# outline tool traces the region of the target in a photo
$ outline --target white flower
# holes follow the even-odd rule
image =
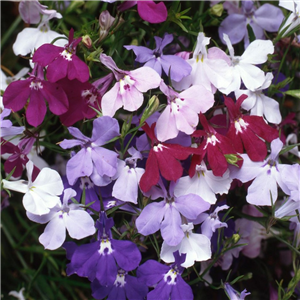
[[[275,100],[271,98],[266,96],[262,91],[267,88],[272,84],[273,74],[270,72],[265,75],[265,80],[260,87],[257,88],[252,91],[248,90],[237,90],[235,93],[236,98],[239,98],[243,94],[248,96],[242,103],[241,107],[246,110],[250,110],[250,114],[258,116],[264,116],[268,122],[275,124],[279,124],[282,120],[282,118],[279,107],[279,103]]]
[[[4,188],[15,191],[20,192],[25,194],[23,198],[23,204],[25,209],[32,214],[41,215],[49,213],[50,209],[60,203],[60,199],[58,196],[62,194],[63,188],[63,184],[60,175],[55,171],[49,168],[43,168],[38,175],[32,183],[32,175],[34,167],[32,161],[28,161],[26,165],[28,181],[20,180],[12,182],[6,180],[2,180]]]
[[[25,300],[24,296],[23,295],[23,291],[25,290],[24,286],[19,292],[15,291],[10,291],[8,295],[12,296],[20,300]]]
[[[279,6],[283,7],[288,10],[292,12],[280,30],[279,33],[280,35],[283,31],[284,33],[282,37],[287,36],[289,32],[293,30],[295,28],[300,25],[300,0],[291,0],[287,1],[281,0],[279,2]]]
[[[211,244],[209,238],[202,234],[198,234],[191,232],[194,227],[192,223],[191,223],[181,225],[182,229],[185,234],[183,239],[178,245],[174,246],[169,246],[165,241],[163,242],[160,255],[161,259],[168,263],[174,262],[175,260],[173,253],[179,250],[179,254],[186,253],[186,257],[185,262],[180,265],[186,268],[194,265],[194,261],[203,261],[207,260],[211,258]]]
[[[49,24],[48,20],[44,20],[44,17],[43,20],[37,28],[28,27],[23,29],[17,36],[15,43],[13,45],[13,51],[15,55],[21,55],[25,56],[29,53],[31,53],[42,45],[47,43],[51,43],[55,39],[60,37],[64,39],[58,39],[54,44],[54,45],[62,47],[67,43],[66,36],[50,30]]]
[[[227,92],[239,90],[242,81],[248,90],[254,91],[259,88],[264,84],[265,80],[265,73],[259,68],[254,65],[261,64],[266,62],[268,58],[268,54],[272,54],[274,51],[274,46],[271,40],[256,40],[250,43],[250,44],[241,56],[235,56],[233,47],[229,38],[228,35],[224,34],[223,37],[227,45],[230,55],[232,63],[233,71],[233,80],[227,90]]]

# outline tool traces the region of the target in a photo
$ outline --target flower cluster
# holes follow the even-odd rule
[[[1,88],[1,125],[3,220],[4,231],[26,272],[31,279],[19,286],[20,292],[6,290],[7,294],[17,297],[41,298],[39,285],[49,280],[39,275],[45,264],[49,265],[47,276],[60,282],[60,273],[65,274],[64,287],[52,286],[54,299],[87,298],[121,300],[155,299],[186,300],[206,298],[253,299],[293,299],[300,296],[300,270],[299,266],[300,242],[300,155],[298,149],[298,110],[294,98],[300,98],[295,80],[299,78],[299,39],[295,34],[300,29],[299,0],[279,1],[279,4],[247,0],[237,1],[166,2],[142,1],[47,1],[48,7],[37,1],[21,0],[18,7],[20,18],[28,25],[17,33],[10,50],[24,70],[6,63]],[[42,253],[44,258],[36,273],[29,269],[22,251]],[[10,218],[15,214],[22,222],[12,229]],[[73,274],[81,278],[75,291],[70,287],[77,278]],[[27,230],[23,237],[17,232],[22,224]],[[9,32],[17,30],[19,24],[15,23]]]

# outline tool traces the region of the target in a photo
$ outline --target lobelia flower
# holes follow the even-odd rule
[[[254,162],[245,154],[241,154],[244,161],[243,166],[239,169],[230,166],[230,176],[239,180],[244,183],[253,180],[251,184],[248,188],[246,199],[246,201],[250,204],[262,206],[274,204],[277,199],[278,193],[277,183],[283,191],[283,192],[289,195],[290,191],[286,185],[283,176],[283,170],[290,165],[278,164],[278,155],[282,148],[283,144],[278,137],[271,142],[271,154],[262,162]]]
[[[190,194],[178,197],[174,197],[174,182],[170,183],[169,193],[167,192],[162,182],[160,182],[161,190],[157,190],[155,195],[150,193],[151,198],[154,199],[162,196],[165,200],[158,202],[153,202],[147,205],[142,211],[136,221],[136,225],[138,232],[146,236],[154,233],[160,229],[162,237],[167,244],[171,246],[176,246],[181,242],[185,235],[181,227],[182,222],[181,218],[184,217],[191,220],[196,219],[199,214],[209,209],[210,204],[206,202],[200,197],[194,194]]]
[[[52,18],[58,18],[58,19],[62,18],[62,15],[55,10],[48,10],[46,5],[44,5],[40,4],[38,0],[29,0],[31,1],[26,0],[22,0],[19,4],[19,11],[20,15],[24,22],[25,22],[29,24],[38,24],[41,20],[41,15],[45,15]]]
[[[191,165],[189,171],[189,176],[192,177],[195,175],[196,169],[196,165],[199,165],[207,153],[208,162],[212,170],[214,176],[223,176],[227,169],[228,165],[225,155],[229,154],[233,155],[239,159],[239,157],[231,142],[229,138],[218,133],[208,122],[205,116],[200,112],[199,118],[204,130],[196,130],[192,136],[197,138],[199,137],[203,137],[202,141],[198,147],[194,149],[194,154],[192,158]],[[243,162],[238,160],[237,164],[240,165]]]
[[[216,229],[224,227],[228,227],[228,226],[225,222],[221,222],[218,216],[219,211],[226,210],[224,209],[229,209],[229,206],[225,205],[221,205],[223,206],[217,206],[215,210],[211,213],[210,214],[206,213],[201,213],[197,218],[197,223],[202,223],[201,226],[201,232],[210,239],[215,231],[216,231]]]
[[[74,242],[65,242],[63,246],[66,249],[67,257],[70,261],[66,270],[68,277],[74,273],[81,277],[86,277],[91,281],[97,280],[100,285],[107,286],[111,285],[115,282],[118,269],[120,268],[128,272],[134,269],[139,265],[141,258],[141,254],[137,246],[133,242],[124,240],[116,240],[112,238],[111,228],[113,227],[114,223],[113,218],[107,218],[104,212],[100,212],[100,219],[96,221],[95,227],[98,229],[98,239],[95,241],[90,243],[77,246]]]
[[[34,166],[32,162],[28,161],[26,165],[28,181],[20,180],[12,182],[2,179],[3,187],[7,189],[17,191],[25,194],[23,198],[23,205],[27,212],[37,215],[43,215],[49,213],[51,208],[52,208],[61,202],[58,196],[62,194],[63,188],[63,184],[60,175],[55,171],[49,168],[43,168],[39,173],[34,181],[32,181],[32,175]]]
[[[19,300],[25,300],[25,298],[23,294],[23,293],[25,289],[24,287],[22,288],[21,288],[19,292],[15,291],[10,291],[8,295],[12,296],[18,299]]]
[[[118,154],[112,151],[102,147],[106,143],[113,138],[119,135],[119,125],[117,120],[106,116],[97,118],[93,122],[92,138],[89,138],[84,135],[76,127],[69,127],[68,129],[71,135],[77,139],[69,140],[65,139],[59,145],[64,149],[68,149],[77,146],[81,146],[81,150],[77,153],[67,162],[66,173],[70,186],[74,184],[79,177],[90,176],[94,183],[100,186],[101,177],[105,176],[112,177],[117,173],[117,158]]]
[[[207,50],[206,47],[210,42],[210,38],[204,36],[204,32],[199,32],[197,39],[197,43],[192,58],[186,61],[191,65],[192,69],[191,74],[185,77],[179,82],[172,82],[174,88],[178,90],[183,90],[188,88],[192,85],[201,85],[214,94],[218,88],[222,93],[229,93],[229,91],[226,91],[232,80],[232,69],[230,66],[230,61],[226,53],[217,47],[213,47]]]
[[[278,137],[279,134],[277,130],[270,126],[266,124],[263,118],[259,116],[250,115],[252,116],[243,115],[240,110],[241,105],[248,95],[241,95],[235,103],[231,98],[224,96],[225,101],[224,102],[228,110],[230,121],[230,125],[229,129],[227,133],[227,137],[231,140],[235,148],[238,153],[243,153],[244,148],[252,161],[260,161],[264,160],[267,154],[267,149],[265,141],[270,142]]]
[[[163,141],[177,137],[178,133],[181,131],[189,135],[193,133],[195,130],[199,120],[198,114],[201,112],[203,113],[213,106],[214,102],[214,98],[213,94],[201,85],[195,85],[180,93],[176,92],[162,81],[160,85],[160,89],[167,97],[167,106],[161,114],[156,123],[157,135],[158,140]]]
[[[70,236],[75,239],[81,239],[94,234],[95,232],[94,219],[78,204],[72,203],[68,204],[69,199],[76,196],[76,193],[73,189],[69,188],[64,190],[63,201],[58,203],[55,207],[51,208],[50,213],[40,216],[27,212],[27,217],[32,221],[42,224],[48,223],[43,234],[39,238],[40,243],[47,249],[54,250],[62,246],[66,237],[66,229]]]
[[[102,285],[96,280],[93,281],[91,285],[92,292],[92,296],[96,299],[103,300],[106,296],[108,300],[127,300],[125,299],[132,300],[144,300],[148,292],[148,287],[140,281],[135,277],[128,275],[128,272],[124,271],[123,269],[119,269],[116,275],[116,278],[113,284],[106,286]]]
[[[241,56],[235,56],[233,47],[229,38],[228,35],[224,34],[223,38],[227,45],[229,52],[231,61],[231,65],[233,69],[233,79],[229,87],[228,86],[228,91],[235,91],[239,89],[242,81],[247,89],[253,91],[261,87],[264,83],[266,79],[264,72],[260,68],[254,65],[265,63],[268,58],[268,54],[272,54],[274,51],[274,46],[272,41],[256,40],[250,43],[247,48]]]
[[[89,77],[89,69],[87,65],[76,56],[76,47],[80,42],[82,38],[81,37],[74,39],[74,31],[72,28],[69,33],[69,40],[67,44],[63,47],[59,47],[51,44],[44,44],[37,49],[32,57],[32,61],[39,63],[43,67],[47,67],[47,79],[51,82],[55,82],[66,77],[70,80],[76,79],[82,82],[88,81]]]
[[[250,25],[255,35],[256,39],[265,39],[265,35],[264,30],[271,32],[277,32],[284,18],[284,16],[280,8],[277,7],[268,3],[262,5],[257,9],[253,1],[246,1],[241,1],[241,8],[240,13],[233,13],[228,15],[221,23],[218,30],[221,41],[225,44],[227,43],[223,39],[223,35],[224,33],[228,35],[233,45],[244,39],[245,49],[249,44],[249,38],[248,34],[247,25]]]
[[[248,293],[246,289],[244,290],[240,293],[233,289],[231,285],[230,284],[226,282],[224,285],[224,288],[226,293],[230,300],[244,300],[247,295],[251,294],[249,291]]]
[[[62,123],[66,126],[70,126],[79,121],[85,119],[90,119],[96,116],[96,111],[92,108],[99,109],[101,105],[101,100],[103,95],[112,81],[112,74],[110,74],[96,81],[92,84],[88,82],[81,82],[76,79],[70,80],[67,78],[62,79],[57,82],[58,85],[62,87],[66,94],[70,104],[68,110],[64,114],[60,115],[60,119]]]
[[[118,163],[118,169],[116,175],[117,179],[113,187],[112,196],[120,200],[137,204],[138,194],[138,185],[141,178],[145,171],[143,168],[137,168],[137,160],[143,158],[141,153],[132,147],[128,149],[128,153],[132,156],[125,159],[125,161],[119,160]]]
[[[280,0],[279,2],[279,6],[280,6],[290,11],[291,11],[291,13],[287,19],[285,20],[284,25],[280,28],[279,33],[279,34],[283,36],[281,37],[288,36],[290,32],[298,26],[300,25],[300,2],[299,0],[295,0],[287,1]]]
[[[194,174],[192,177],[188,176],[184,176],[178,179],[174,190],[174,194],[176,197],[192,193],[193,194],[199,195],[202,199],[211,204],[215,204],[217,200],[216,194],[221,194],[228,193],[232,180],[229,175],[229,170],[225,171],[225,173],[221,176],[215,176],[211,170],[207,170],[206,164],[202,161],[199,165],[196,165]]]
[[[1,138],[6,137],[13,136],[17,135],[22,134],[25,128],[24,126],[20,126],[20,127],[13,126],[12,122],[9,120],[4,120],[4,118],[10,115],[11,111],[10,109],[4,108],[0,115],[0,123],[1,128],[0,135]]]
[[[8,85],[12,82],[21,79],[21,81],[26,74],[27,76],[27,74],[30,69],[26,67],[24,67],[15,75],[11,77],[10,76],[6,76],[6,75],[1,69],[0,88],[1,90],[5,91]]]
[[[266,120],[270,123],[277,124],[281,123],[282,119],[281,113],[279,107],[279,103],[275,100],[267,96],[262,91],[266,89],[271,85],[274,75],[270,72],[266,74],[265,80],[259,88],[254,89],[254,91],[246,90],[239,90],[235,91],[236,98],[240,98],[243,94],[249,96],[242,102],[241,107],[244,109],[249,111],[250,109],[250,114],[258,116],[264,116]]]
[[[211,258],[211,245],[210,238],[203,234],[193,233],[193,229],[194,227],[192,222],[187,224],[182,224],[181,226],[184,233],[184,236],[182,240],[179,244],[175,246],[169,246],[165,240],[162,244],[160,256],[162,260],[167,263],[175,262],[174,252],[179,251],[179,254],[186,254],[185,261],[180,265],[186,268],[190,267],[194,265],[195,261],[205,261]]]
[[[15,55],[19,55],[26,56],[29,52],[33,54],[34,50],[39,48],[43,44],[51,43],[54,39],[58,39],[53,44],[57,46],[62,47],[66,44],[66,36],[58,33],[50,29],[49,22],[50,16],[43,16],[42,21],[37,28],[28,27],[24,28],[21,32],[18,33],[15,43],[13,45],[13,51]],[[27,1],[30,2],[32,1]]]
[[[68,110],[69,105],[67,97],[63,89],[57,84],[44,80],[44,75],[42,67],[36,63],[31,73],[29,73],[30,77],[24,80],[20,80],[11,82],[3,94],[3,102],[5,107],[13,110],[14,111],[20,111],[26,104],[29,97],[30,99],[29,103],[26,109],[26,118],[29,124],[35,127],[39,126],[43,121],[46,114],[47,108],[45,100],[47,100],[51,112],[56,115],[60,115],[64,113]]]
[[[177,250],[174,254],[175,259],[174,263],[168,266],[153,260],[148,260],[137,269],[137,276],[139,280],[145,284],[150,287],[154,287],[154,289],[147,294],[147,300],[163,300],[167,299],[174,300],[190,300],[194,299],[192,290],[190,286],[182,279],[181,275],[184,269],[181,265],[185,260],[185,254],[180,255]]]
[[[134,6],[134,5],[138,5],[137,6],[138,13],[142,19],[150,23],[156,24],[157,23],[161,23],[165,21],[166,21],[168,14],[167,8],[163,2],[156,3],[153,1],[125,1],[120,5],[118,6],[118,10],[123,11],[128,9]]]
[[[192,69],[190,65],[183,59],[179,56],[163,54],[163,49],[169,44],[173,41],[173,35],[166,32],[162,38],[155,36],[156,48],[152,50],[146,47],[140,46],[123,46],[128,50],[133,50],[136,56],[135,62],[144,63],[144,66],[147,66],[153,69],[161,76],[163,71],[168,77],[170,74],[170,79],[178,82],[186,76],[190,74]]]
[[[150,188],[158,183],[160,177],[160,173],[166,179],[170,181],[175,181],[179,179],[182,175],[183,171],[181,164],[178,160],[184,160],[193,152],[193,148],[184,147],[180,145],[160,142],[156,137],[154,131],[155,123],[152,123],[151,129],[147,123],[142,127],[151,141],[151,147],[148,158],[146,164],[145,172],[140,180],[140,187],[142,191],[146,192],[150,190]]]
[[[300,165],[298,164],[293,164],[288,167],[284,168],[282,172],[282,178],[284,178],[284,182],[290,192],[289,194],[291,199],[300,203]]]
[[[136,111],[143,103],[143,93],[144,93],[151,89],[158,87],[161,81],[160,76],[152,69],[148,67],[142,67],[132,71],[124,71],[119,69],[116,65],[112,58],[102,53],[100,56],[100,61],[108,68],[112,71],[117,81],[113,88],[106,93],[104,95],[102,99],[102,111],[103,115],[111,116],[112,117],[119,108],[124,107],[125,110],[132,111]]]

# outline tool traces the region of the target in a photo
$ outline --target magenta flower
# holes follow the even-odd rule
[[[28,79],[11,82],[4,92],[3,99],[4,106],[15,111],[20,111],[26,104],[29,97],[30,101],[26,110],[26,118],[29,124],[36,127],[43,122],[47,109],[45,100],[47,100],[51,112],[56,115],[60,115],[66,112],[69,106],[67,97],[63,89],[55,83],[44,80],[44,76],[42,67],[36,64]]]
[[[153,1],[126,1],[117,7],[121,11],[127,10],[135,5],[137,5],[137,9],[139,14],[142,19],[149,22],[150,23],[161,23],[165,21],[166,21],[168,14],[167,8],[163,2],[157,3]]]
[[[65,47],[61,47],[55,46],[51,44],[45,44],[38,48],[34,54],[32,60],[33,62],[37,62],[44,67],[48,66],[47,69],[47,77],[50,82],[55,82],[67,76],[70,80],[77,79],[82,82],[88,81],[89,77],[89,69],[87,65],[76,56],[76,48],[81,40],[81,38],[74,39],[74,31],[72,28],[69,33],[69,43]]]

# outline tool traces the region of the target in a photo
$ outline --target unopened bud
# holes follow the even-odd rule
[[[232,240],[235,245],[240,239],[240,235],[238,234],[233,234],[232,236]]]
[[[101,13],[99,17],[100,35],[100,40],[104,39],[107,35],[109,31],[109,30],[113,23],[115,19],[115,18],[111,16],[109,12],[106,10],[102,12]]]
[[[140,124],[143,124],[147,118],[148,118],[155,112],[156,112],[159,106],[159,100],[157,96],[155,95],[153,96],[152,96],[148,102],[146,109],[145,109],[143,114],[141,118]]]
[[[213,15],[220,17],[222,15],[223,11],[224,7],[223,9],[223,4],[219,4],[221,3],[217,4],[210,8],[210,13]]]
[[[92,41],[89,35],[86,35],[82,37],[82,42],[87,48],[91,48],[92,45]]]

